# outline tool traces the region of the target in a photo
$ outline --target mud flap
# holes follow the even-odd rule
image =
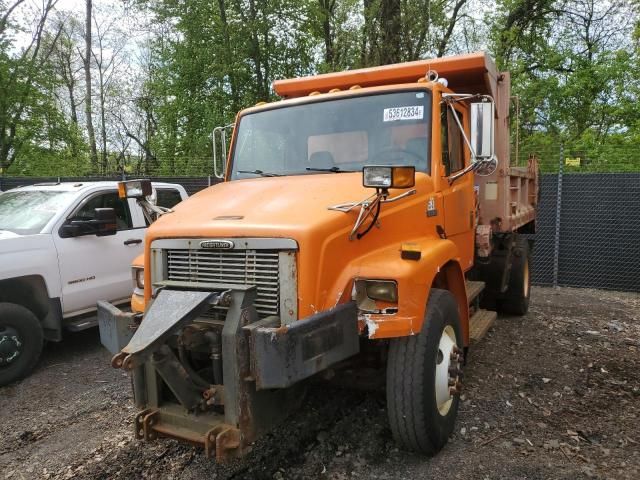
[[[359,340],[357,320],[357,308],[353,301],[286,326],[278,327],[263,327],[259,323],[245,327],[250,333],[251,361],[251,370],[258,390],[288,387],[297,382],[323,370],[336,363],[359,353]]]

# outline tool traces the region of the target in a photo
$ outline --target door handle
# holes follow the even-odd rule
[[[124,241],[124,245],[127,245],[138,244],[142,243],[142,239],[135,239],[131,238],[133,239],[128,239]]]

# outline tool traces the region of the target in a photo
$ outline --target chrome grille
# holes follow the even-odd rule
[[[279,252],[275,250],[243,250],[211,251],[200,249],[167,249],[166,253],[167,263],[167,279],[186,282],[219,283],[245,285],[253,285],[257,287],[256,309],[262,318],[269,315],[278,315],[280,302],[279,275]]]

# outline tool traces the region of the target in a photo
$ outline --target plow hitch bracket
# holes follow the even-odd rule
[[[179,328],[191,322],[201,314],[212,302],[216,303],[226,292],[168,290],[163,288],[158,294],[146,313],[144,318],[128,345],[119,353],[113,357],[112,366],[129,370],[143,364],[150,355],[156,350]]]

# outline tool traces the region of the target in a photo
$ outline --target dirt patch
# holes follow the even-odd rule
[[[205,458],[201,450],[169,440],[145,444],[133,440],[131,421],[134,413],[128,376],[109,367],[109,355],[99,344],[97,331],[71,335],[63,343],[48,346],[36,372],[23,382],[0,390],[0,478],[158,478],[275,479],[422,478],[537,479],[560,478],[640,478],[640,299],[639,295],[591,290],[535,288],[530,313],[524,318],[501,317],[482,342],[472,346],[466,371],[464,393],[455,433],[444,450],[432,459],[400,451],[392,441],[385,410],[384,390],[365,392],[328,385],[311,385],[302,409],[291,416],[289,421],[256,443],[248,456],[234,463],[220,466]]]

